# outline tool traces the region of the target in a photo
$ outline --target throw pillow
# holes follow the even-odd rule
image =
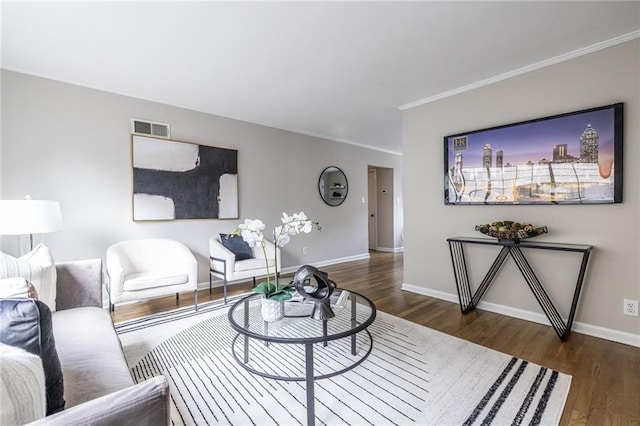
[[[2,327],[0,331],[0,343],[20,348],[37,355],[41,358],[45,376],[46,400],[46,414],[49,415],[64,409],[65,402],[62,371],[55,345],[52,324],[52,316],[49,307],[38,299],[0,299],[0,323]]]
[[[37,292],[34,286],[22,277],[0,279],[0,298],[38,298]]]
[[[230,234],[220,233],[220,239],[224,247],[226,248],[235,254],[235,259],[236,261],[249,259],[253,257],[253,252],[251,248],[245,240],[241,236]]]
[[[39,356],[30,353],[22,349],[0,343],[0,401],[0,425],[22,425],[45,417],[46,410],[45,377],[42,362]]]
[[[16,258],[7,254],[0,252],[0,279],[18,277],[22,277],[34,285],[41,301],[47,304],[51,311],[55,311],[56,307],[56,282],[57,278],[55,264],[48,247],[43,244],[39,244],[30,252],[20,258]]]
[[[15,277],[13,278],[8,278],[0,279],[0,298],[13,298],[28,297],[28,283],[26,279],[22,277]]]

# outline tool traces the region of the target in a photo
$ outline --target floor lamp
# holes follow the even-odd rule
[[[24,200],[0,200],[0,235],[29,235],[29,251],[33,250],[33,234],[39,234],[60,231],[63,227],[59,202],[46,200],[32,200],[28,198]],[[22,246],[20,249],[22,255]]]

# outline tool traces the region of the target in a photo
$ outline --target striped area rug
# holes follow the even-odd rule
[[[373,339],[373,349],[369,357],[358,367],[341,375],[316,381],[315,390],[316,425],[415,425],[532,424],[551,425],[559,422],[570,386],[571,376],[429,329],[379,311],[376,319],[369,329]],[[304,382],[280,381],[260,377],[246,371],[231,354],[231,347],[235,334],[228,324],[228,307],[219,302],[203,303],[197,313],[191,309],[181,309],[136,320],[115,324],[129,365],[136,382],[162,374],[168,379],[171,389],[172,423],[176,425],[228,424],[233,425],[306,425],[306,395]],[[251,363],[276,374],[295,375],[304,371],[304,350],[294,345],[251,345]],[[317,373],[330,366],[343,365],[353,361],[347,341],[334,341],[326,347],[317,344],[314,349]],[[368,335],[362,333],[357,340],[358,356],[368,349]]]

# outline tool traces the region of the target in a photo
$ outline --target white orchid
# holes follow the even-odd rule
[[[296,235],[303,232],[308,233],[312,231],[314,224],[320,229],[318,222],[315,222],[307,218],[306,214],[304,212],[296,213],[289,217],[284,211],[281,220],[283,225],[275,228],[275,234],[276,244],[280,247],[282,247],[290,241],[290,235]]]
[[[258,219],[254,220],[249,219],[245,219],[244,223],[239,225],[238,227],[240,231],[242,238],[247,242],[250,247],[253,247],[257,244],[264,246],[264,237],[263,230],[265,229],[265,225],[262,221]]]
[[[287,244],[290,240],[290,231],[287,231],[286,227],[284,226],[279,226],[274,229],[274,236],[276,236],[276,240],[275,242],[278,247],[282,247]]]
[[[279,285],[276,278],[273,280],[274,284],[271,284],[269,269],[269,265],[267,260],[266,245],[264,238],[264,233],[265,225],[260,219],[245,219],[243,224],[239,225],[234,234],[240,234],[250,247],[258,245],[262,247],[267,268],[267,281],[262,283],[255,288],[254,291],[264,293],[266,297],[285,300],[291,297],[292,288],[287,285]],[[304,212],[295,213],[291,216],[283,212],[281,220],[283,224],[274,228],[274,242],[277,247],[284,247],[290,240],[290,236],[302,233],[310,233],[315,225],[319,231],[321,229],[318,222],[314,222],[307,217]],[[277,279],[277,269],[275,275]]]
[[[307,222],[306,220],[300,229],[299,232],[310,233],[313,228],[313,222],[309,220]]]

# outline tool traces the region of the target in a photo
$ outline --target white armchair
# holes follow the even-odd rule
[[[252,258],[243,260],[236,260],[236,255],[222,244],[220,237],[216,235],[210,238],[209,242],[210,256],[210,273],[209,277],[210,285],[210,292],[212,285],[212,277],[223,278],[223,284],[224,302],[226,305],[227,299],[227,288],[228,282],[252,278],[254,287],[256,284],[256,277],[267,276],[267,261],[269,266],[269,273],[273,274],[276,270],[281,271],[281,261],[280,248],[275,246],[272,242],[265,240],[266,258],[261,246],[256,246],[252,248]]]
[[[169,239],[140,239],[119,242],[112,245],[106,251],[106,270],[108,277],[109,308],[113,312],[116,303],[146,299],[175,293],[177,298],[181,292],[194,291],[195,308],[197,312],[197,262],[193,254],[183,243]]]

